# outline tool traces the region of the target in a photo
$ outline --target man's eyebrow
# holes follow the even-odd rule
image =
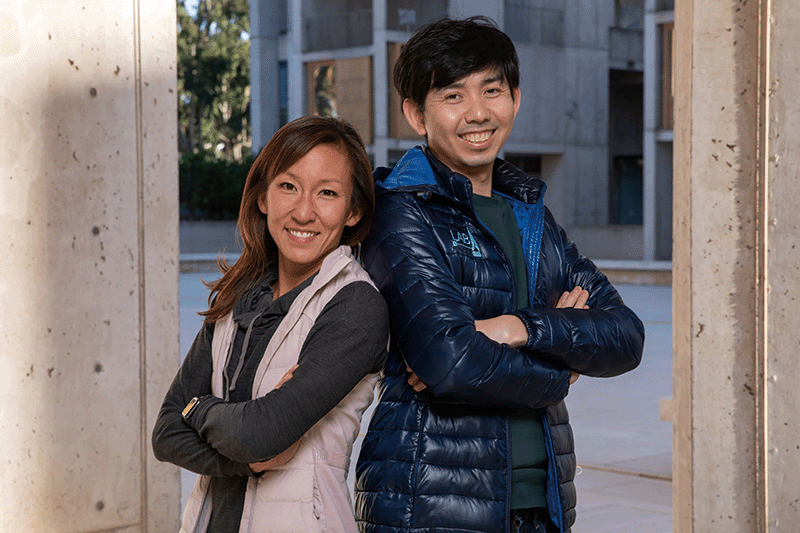
[[[464,87],[464,83],[462,82],[458,82],[458,81],[445,86],[437,88],[434,88],[434,92],[438,92],[445,91],[453,89],[459,89]]]
[[[502,83],[506,80],[502,74],[497,74],[488,76],[482,80],[481,85],[488,85],[496,83]],[[434,92],[438,92],[445,91],[453,89],[460,89],[464,87],[464,83],[459,80],[444,87],[434,88]]]
[[[494,75],[486,77],[482,82],[483,85],[486,85],[496,83],[500,83],[502,84],[505,80],[505,79],[503,75],[498,73]]]

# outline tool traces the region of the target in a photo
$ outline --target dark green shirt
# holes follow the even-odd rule
[[[545,493],[547,460],[543,429],[539,410],[515,410],[510,415],[510,431],[512,474],[511,508],[516,509],[540,507],[546,507]],[[473,206],[479,219],[491,230],[505,253],[512,267],[516,284],[516,294],[517,308],[527,307],[528,303],[527,270],[518,227],[512,209],[502,197],[495,195],[488,197],[473,194]]]

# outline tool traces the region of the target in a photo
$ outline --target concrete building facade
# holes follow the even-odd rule
[[[312,113],[339,115],[353,123],[361,132],[375,165],[392,166],[405,151],[423,141],[406,124],[401,112],[401,102],[391,83],[391,72],[402,45],[420,25],[440,17],[489,16],[514,39],[520,59],[522,105],[502,156],[548,183],[547,205],[586,255],[598,259],[632,260],[638,263],[670,258],[670,233],[662,234],[654,215],[662,204],[670,205],[669,188],[644,185],[644,71],[644,0],[335,0],[251,0],[251,66],[253,147],[258,150],[285,121]]]

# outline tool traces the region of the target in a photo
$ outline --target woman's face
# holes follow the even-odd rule
[[[362,215],[351,208],[353,181],[349,160],[337,146],[319,144],[293,165],[273,179],[258,203],[260,211],[267,216],[267,227],[278,248],[278,281],[284,292],[298,285],[318,270],[326,256],[338,246],[345,226],[355,225]]]

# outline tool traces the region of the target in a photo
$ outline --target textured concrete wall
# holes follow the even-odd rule
[[[674,450],[673,475],[675,532],[795,532],[799,523],[800,429],[796,415],[800,366],[797,362],[797,302],[800,297],[800,250],[796,245],[800,216],[797,209],[800,130],[796,122],[800,81],[797,50],[800,45],[800,21],[794,0],[736,1],[690,0],[676,3],[676,78],[674,269]]]
[[[613,2],[600,2],[584,0],[570,0],[562,2],[543,2],[541,7],[562,9],[564,16],[564,46],[516,44],[520,61],[522,104],[507,146],[515,152],[535,152],[564,155],[558,171],[549,177],[547,203],[553,210],[556,200],[566,202],[565,207],[555,207],[561,212],[558,221],[570,231],[573,226],[606,224],[608,220],[609,190],[609,29],[613,24]]]
[[[4,35],[0,43],[0,218],[0,286],[2,335],[0,339],[0,488],[0,531],[38,532],[113,531],[123,532],[170,531],[177,527],[179,500],[178,469],[156,463],[149,448],[149,436],[155,415],[178,362],[176,93],[174,5],[152,0],[124,2],[89,0],[82,2],[23,2],[0,5]]]
[[[767,4],[768,9],[764,17],[767,23],[765,67],[762,88],[769,99],[762,108],[765,120],[761,133],[762,142],[766,147],[760,162],[764,181],[759,198],[763,212],[759,226],[766,240],[760,246],[759,271],[764,271],[760,293],[759,370],[767,377],[761,388],[759,424],[763,425],[765,454],[764,477],[766,481],[763,519],[770,532],[789,532],[797,529],[800,522],[800,427],[796,410],[800,403],[800,363],[797,358],[800,345],[798,310],[797,306],[800,301],[800,247],[797,242],[800,231],[800,150],[800,127],[797,120],[800,115],[800,58],[796,52],[800,47],[800,13],[792,0],[773,0]]]

